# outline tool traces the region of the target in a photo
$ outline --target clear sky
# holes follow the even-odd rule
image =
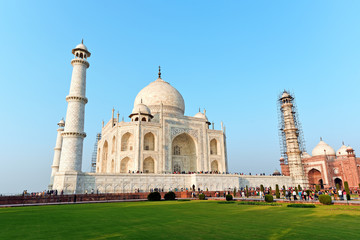
[[[23,190],[38,191],[46,189],[49,182],[58,121],[65,116],[67,105],[65,98],[69,91],[72,69],[70,62],[73,57],[71,50],[83,39],[91,54],[87,77],[87,96],[89,101],[86,107],[85,129],[87,136],[84,142],[83,171],[89,171],[96,134],[101,130],[101,121],[109,121],[113,106],[126,120],[132,109],[135,97],[141,89],[157,78],[157,67],[161,64],[163,79],[171,83],[184,96],[186,108],[185,114],[191,116],[197,113],[199,107],[206,108],[209,120],[215,122],[215,128],[219,130],[221,120],[226,124],[229,169],[233,172],[270,173],[279,168],[280,150],[278,136],[277,97],[283,89],[288,89],[295,94],[308,152],[314,148],[321,137],[337,151],[343,141],[350,145],[360,154],[359,138],[360,128],[359,96],[360,80],[360,1],[156,1],[0,1],[0,119],[2,136],[0,140],[0,193],[17,193]]]

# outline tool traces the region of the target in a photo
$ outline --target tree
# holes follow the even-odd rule
[[[276,198],[279,199],[280,197],[280,193],[278,184],[276,184]]]
[[[302,189],[300,185],[298,185],[298,190],[301,191]]]
[[[318,185],[316,185],[316,192],[319,192],[320,190],[320,186]]]
[[[234,192],[233,190],[234,196],[235,198],[236,196],[236,190],[237,190],[235,186],[234,188]]]
[[[348,184],[347,180],[346,182],[345,180],[344,185],[346,193],[347,200],[350,200],[351,199],[350,194],[350,190]]]
[[[295,191],[298,196],[298,189],[299,188],[295,187]]]
[[[246,186],[246,196],[248,199],[249,195],[248,186]]]
[[[264,193],[264,187],[261,183],[260,187],[260,191]]]
[[[283,186],[283,193],[284,197],[286,193],[286,189],[284,184]]]
[[[340,187],[339,183],[336,183],[336,189],[339,190],[340,190]]]

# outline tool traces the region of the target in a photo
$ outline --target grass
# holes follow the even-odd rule
[[[360,207],[348,206],[318,206],[314,208],[294,208],[282,207],[230,204],[219,204],[215,201],[163,201],[159,202],[135,202],[65,205],[6,208],[0,209],[0,239],[345,239],[360,239],[360,233],[357,226],[360,221]]]

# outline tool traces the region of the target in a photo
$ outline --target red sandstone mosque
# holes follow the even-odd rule
[[[301,127],[297,122],[296,108],[294,104],[294,98],[285,90],[279,99],[280,111],[280,128],[281,140],[283,140],[282,156],[280,162],[282,174],[286,176],[296,176],[304,181],[311,187],[319,185],[323,188],[335,187],[338,183],[341,187],[346,180],[351,188],[358,188],[360,183],[360,158],[356,157],[353,148],[344,144],[336,151],[321,139],[317,145],[312,151],[312,156],[306,152],[304,147],[302,147],[302,136]]]

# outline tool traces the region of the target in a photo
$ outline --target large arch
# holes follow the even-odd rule
[[[144,139],[144,150],[154,151],[155,147],[155,138],[153,133],[149,132],[150,133],[145,134]]]
[[[144,160],[143,165],[143,172],[146,173],[154,173],[155,171],[155,162],[152,157],[148,157]]]
[[[129,173],[127,172],[131,171],[131,166],[132,162],[130,158],[129,157],[125,157],[125,158],[121,160],[120,165],[120,173]]]
[[[104,173],[107,171],[107,166],[108,150],[108,142],[105,140],[103,147],[102,154],[101,172]]]
[[[210,154],[213,155],[217,155],[218,153],[218,144],[216,139],[212,139],[210,142]]]
[[[312,168],[314,169],[312,169],[308,172],[308,176],[309,184],[314,186],[315,185],[320,184],[320,179],[322,183],[322,176],[320,171],[316,169]]]
[[[121,151],[132,151],[133,149],[133,135],[130,133],[128,132],[124,134],[121,139]]]
[[[211,163],[211,171],[214,172],[218,172],[219,170],[219,165],[217,160],[213,160]]]
[[[172,147],[171,151],[172,155],[172,171],[187,172],[196,172],[197,170],[197,160],[196,147],[195,142],[191,136],[186,133],[182,133],[174,138],[172,142]]]

